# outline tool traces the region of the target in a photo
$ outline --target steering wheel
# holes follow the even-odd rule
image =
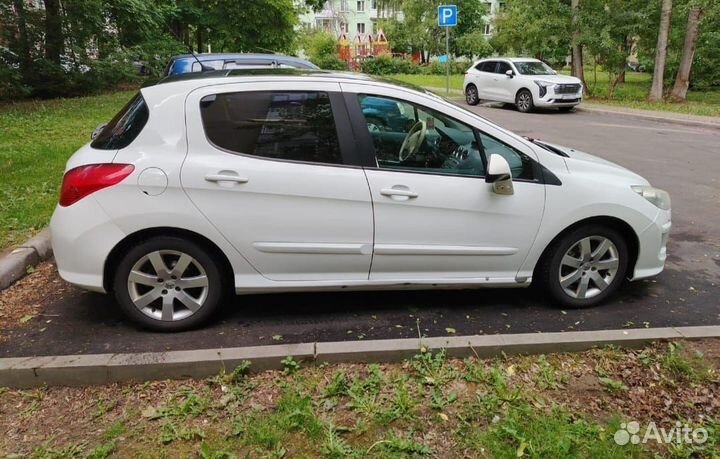
[[[427,129],[425,122],[421,120],[414,124],[408,132],[401,146],[398,157],[401,162],[406,160],[417,153],[425,138]]]

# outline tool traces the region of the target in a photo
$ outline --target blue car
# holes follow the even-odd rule
[[[319,70],[318,66],[306,60],[289,56],[273,54],[238,53],[209,53],[207,54],[196,54],[197,58],[191,54],[174,56],[170,60],[165,72],[165,76],[170,76],[210,69],[214,70],[260,68],[290,68]]]

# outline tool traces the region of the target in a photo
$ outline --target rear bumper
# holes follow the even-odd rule
[[[103,274],[107,257],[116,244],[124,238],[125,234],[113,223],[93,196],[89,196],[68,207],[57,206],[50,222],[50,227],[53,250],[59,274],[65,281],[84,289],[104,293]]]
[[[636,280],[651,277],[657,275],[663,271],[667,257],[667,243],[671,227],[671,212],[660,210],[655,220],[642,233],[638,235],[639,243],[639,252],[634,271],[630,280]]]

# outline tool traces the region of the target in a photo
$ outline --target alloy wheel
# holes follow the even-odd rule
[[[531,102],[531,95],[526,92],[522,92],[518,97],[517,104],[521,111],[525,111],[529,110]]]
[[[158,250],[147,254],[139,259],[133,266],[128,277],[127,287],[130,298],[136,308],[144,314],[156,320],[169,321],[177,321],[187,318],[200,310],[204,305],[207,299],[209,290],[209,283],[207,274],[201,264],[191,256],[183,252],[170,250]]]
[[[570,247],[561,260],[558,275],[561,288],[569,296],[576,299],[587,299],[599,295],[611,285],[616,276],[620,264],[619,251],[611,240],[602,236],[589,236],[581,239]]]
[[[471,105],[477,104],[478,100],[478,96],[477,89],[473,86],[469,86],[466,90],[466,102]]]

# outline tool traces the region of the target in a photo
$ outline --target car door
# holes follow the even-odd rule
[[[275,281],[367,280],[371,260],[373,229],[372,205],[365,175],[358,164],[346,109],[337,83],[294,82],[241,83],[200,88],[189,95],[186,104],[188,153],[181,172],[183,187],[195,205],[249,263],[264,276]]]
[[[476,75],[476,84],[478,91],[478,95],[479,99],[493,100],[494,94],[493,84],[494,72],[497,62],[495,61],[486,61],[479,63],[476,67],[477,72]]]
[[[495,89],[496,100],[510,103],[514,103],[515,94],[513,90],[514,84],[514,77],[507,76],[506,72],[509,70],[513,70],[510,64],[504,61],[498,61],[493,79],[493,86]]]
[[[370,87],[359,84],[342,84],[360,149],[365,153],[365,170],[373,199],[375,222],[375,240],[370,280],[414,281],[470,279],[478,283],[512,283],[534,241],[543,213],[546,186],[536,177],[534,152],[515,139],[491,125],[482,126],[482,120],[439,100],[390,88]],[[361,108],[364,97],[382,98],[399,104],[408,120],[404,128],[369,129]],[[486,157],[495,152],[509,160],[515,176],[513,195],[503,196],[493,193],[491,184],[484,182]],[[425,128],[424,140],[415,154],[403,160],[399,151],[408,134],[420,121]]]

